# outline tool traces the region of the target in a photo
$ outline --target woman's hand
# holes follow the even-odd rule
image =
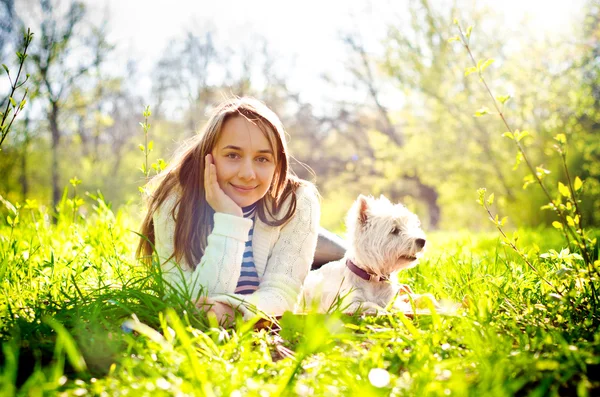
[[[199,299],[196,303],[196,307],[206,312],[210,316],[215,316],[218,323],[224,327],[228,327],[233,325],[235,320],[235,310],[230,306],[224,303],[219,302],[215,301],[208,297],[204,297]]]
[[[206,200],[215,212],[219,212],[233,215],[241,217],[243,216],[243,211],[230,197],[226,195],[220,187],[217,180],[216,168],[211,154],[207,154],[205,158],[204,185]]]

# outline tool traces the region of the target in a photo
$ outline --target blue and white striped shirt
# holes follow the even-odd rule
[[[249,238],[245,245],[240,275],[235,292],[238,294],[250,294],[258,289],[259,283],[259,279],[254,262],[252,246],[252,241],[254,225],[254,221],[249,233]],[[256,211],[256,203],[248,207],[243,207],[244,218],[254,219]]]

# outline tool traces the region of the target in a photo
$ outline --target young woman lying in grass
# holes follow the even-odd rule
[[[279,315],[288,310],[292,310],[304,280],[312,264],[317,241],[320,212],[318,193],[313,185],[294,176],[289,168],[288,154],[284,128],[278,117],[260,101],[248,98],[237,98],[220,104],[213,113],[202,132],[191,139],[168,168],[150,182],[155,188],[149,198],[148,211],[142,224],[140,241],[136,253],[150,263],[154,245],[161,264],[164,280],[175,290],[196,301],[198,307],[215,314],[220,322],[232,318],[236,309],[248,318],[256,308],[270,315]]]

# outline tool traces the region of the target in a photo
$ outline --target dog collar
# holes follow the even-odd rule
[[[383,281],[387,281],[389,278],[389,276],[380,276],[369,273],[355,265],[350,259],[347,259],[346,264],[347,267],[355,274],[361,278],[367,281],[374,281],[378,282]]]

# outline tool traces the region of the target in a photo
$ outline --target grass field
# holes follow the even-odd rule
[[[431,292],[440,299],[468,303],[465,309],[454,316],[430,315],[411,319],[399,314],[360,318],[336,314],[297,316],[286,314],[280,321],[281,331],[254,330],[254,322],[239,322],[233,330],[222,330],[182,299],[166,295],[159,275],[134,263],[132,252],[136,226],[124,213],[114,214],[99,196],[76,214],[66,201],[56,225],[51,225],[46,212],[31,201],[20,207],[17,223],[13,212],[5,209],[0,231],[0,329],[2,333],[1,395],[192,395],[223,396],[328,395],[491,396],[514,395],[600,395],[600,338],[597,308],[588,302],[588,281],[574,270],[579,258],[561,249],[564,242],[555,230],[520,230],[518,242],[529,260],[552,285],[545,283],[522,259],[500,241],[498,233],[441,232],[428,234],[429,248],[424,260],[415,268],[401,274],[401,281],[410,284],[417,293]]]

